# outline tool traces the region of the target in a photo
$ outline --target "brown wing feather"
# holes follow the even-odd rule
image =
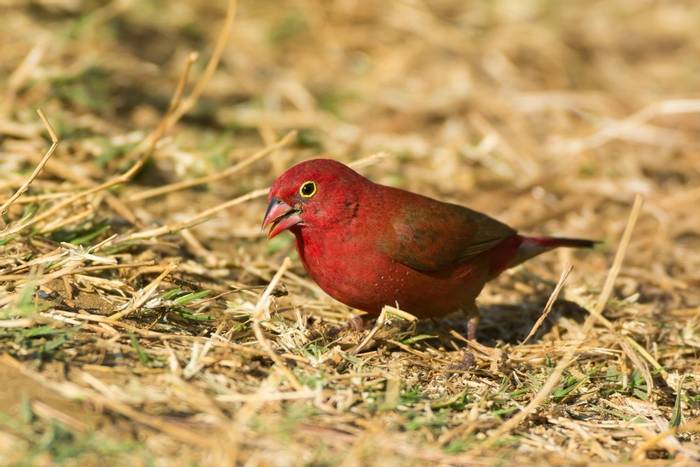
[[[390,220],[391,227],[379,242],[379,248],[395,260],[417,270],[434,271],[449,267],[467,260],[493,247],[500,242],[516,233],[512,228],[486,215],[462,206],[441,202],[401,191],[400,198],[406,198],[409,194],[411,199],[403,199],[395,205],[402,206]]]

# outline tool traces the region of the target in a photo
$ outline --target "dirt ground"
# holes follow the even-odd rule
[[[0,0],[0,465],[443,465],[700,463],[700,129],[700,4],[694,1],[610,0],[411,0],[380,2],[353,0],[206,1],[120,0]],[[370,179],[484,211],[524,232],[600,239],[603,243],[596,251],[553,251],[505,273],[486,287],[478,302],[484,317],[477,344],[466,342],[466,324],[460,315],[420,323],[390,312],[361,331],[347,325],[356,312],[328,297],[306,276],[287,233],[268,242],[260,228],[267,187],[287,166],[320,154],[350,163]]]

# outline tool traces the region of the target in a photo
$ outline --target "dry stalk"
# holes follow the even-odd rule
[[[110,321],[115,321],[127,316],[147,302],[156,291],[159,285],[171,272],[177,268],[178,264],[176,263],[171,263],[165,267],[165,268],[150,284],[140,291],[137,297],[123,310],[109,316]]]
[[[0,240],[7,238],[37,223],[53,216],[61,210],[92,194],[104,191],[114,186],[129,182],[143,166],[150,157],[160,139],[182,116],[194,106],[219,63],[223,49],[230,34],[235,16],[236,0],[229,0],[227,13],[222,30],[218,37],[214,52],[203,74],[195,84],[193,91],[182,101],[178,97],[182,95],[184,84],[191,68],[192,60],[197,57],[189,55],[185,69],[176,89],[169,109],[165,114],[156,128],[144,141],[137,151],[140,155],[135,163],[124,173],[107,181],[76,194],[60,202],[23,224],[0,233]]]
[[[569,275],[573,268],[573,265],[569,265],[569,267],[564,271],[562,273],[557,284],[551,294],[540,317],[539,317],[526,337],[521,343],[521,346],[526,344],[527,342],[537,331],[549,314],[561,291]]]
[[[646,452],[655,448],[655,446],[670,436],[674,436],[678,433],[691,432],[696,432],[700,431],[700,416],[684,423],[679,426],[670,428],[651,437],[636,447],[633,454],[633,459],[640,461],[646,459]]]
[[[542,387],[524,409],[508,420],[491,433],[484,443],[484,448],[492,447],[500,438],[514,429],[528,417],[544,401],[559,382],[564,370],[575,361],[578,348],[585,342],[595,322],[595,314],[591,313],[584,324],[582,331],[583,336],[565,355],[559,362]],[[594,309],[599,315],[605,307],[612,292],[615,281],[619,273],[628,246],[643,203],[642,195],[637,195],[632,208],[615,257]]]
[[[375,322],[375,324],[371,330],[359,344],[350,351],[351,354],[355,355],[361,351],[374,337],[377,333],[384,325],[386,322],[386,307],[382,309],[382,310]]]
[[[44,114],[39,108],[37,112],[51,138],[52,143],[48,150],[41,159],[30,176],[9,199],[4,202],[0,207],[0,223],[2,218],[2,217],[16,200],[24,193],[28,190],[31,184],[36,178],[50,158],[53,154],[59,143],[59,139],[50,123]]]
[[[12,111],[18,91],[31,75],[41,61],[45,53],[48,44],[46,40],[40,39],[29,52],[12,73],[9,78],[4,101],[3,111],[8,114]]]
[[[213,207],[202,212],[187,221],[179,222],[156,228],[140,232],[128,234],[116,240],[120,243],[139,239],[152,238],[172,233],[195,226],[206,221],[215,214],[226,209],[253,199],[261,197],[268,193],[268,189],[258,189]]]
[[[29,369],[9,355],[3,355],[1,358],[4,363],[18,370],[38,383],[70,399],[82,399],[87,400],[98,406],[101,406],[151,428],[168,434],[174,438],[186,443],[208,448],[216,446],[215,442],[210,438],[200,435],[195,432],[153,416],[139,412],[126,404],[71,382],[56,383],[46,378],[41,374]],[[83,378],[89,374],[76,370]]]
[[[207,84],[216,70],[233,27],[237,6],[237,0],[229,0],[227,6],[227,10],[221,32],[218,37],[211,57],[201,77],[195,84],[191,92],[186,98],[182,100],[182,104],[178,106],[173,106],[173,110],[168,119],[168,124],[166,129],[171,127],[184,115],[192,109],[205,89]]]
[[[257,302],[252,318],[252,322],[253,328],[256,338],[269,357],[284,374],[295,390],[302,391],[304,387],[280,357],[274,350],[262,330],[260,323],[264,315],[269,312],[269,304],[271,294],[284,273],[291,265],[291,261],[287,256],[282,264]]]
[[[289,144],[296,136],[296,131],[290,131],[283,137],[277,141],[221,172],[205,176],[190,180],[186,180],[144,191],[134,194],[127,199],[128,202],[134,202],[139,201],[204,184],[210,183],[227,178],[231,176],[263,158],[273,153],[277,150]]]

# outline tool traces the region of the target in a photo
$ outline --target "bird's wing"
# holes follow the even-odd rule
[[[402,206],[389,220],[390,227],[382,230],[386,233],[380,236],[379,249],[395,260],[414,269],[424,271],[437,271],[463,262],[487,250],[516,233],[512,228],[486,215],[459,205],[444,203],[424,197],[417,197],[409,203],[397,203]]]

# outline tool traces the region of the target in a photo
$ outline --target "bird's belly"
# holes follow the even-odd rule
[[[435,273],[427,273],[415,270],[393,260],[380,252],[351,243],[324,248],[323,244],[305,243],[300,249],[298,241],[297,247],[306,269],[311,277],[324,291],[337,300],[351,307],[377,315],[385,305],[396,306],[420,318],[441,316],[452,312],[471,304],[483,287],[487,275],[484,267],[478,264],[461,266],[458,270]]]

